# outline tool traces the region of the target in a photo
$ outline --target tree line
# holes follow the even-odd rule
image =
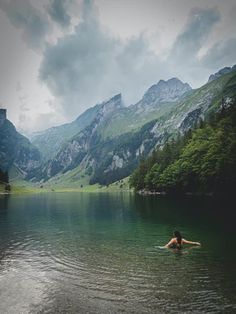
[[[0,183],[9,183],[9,176],[7,171],[4,171],[0,169]]]
[[[10,191],[11,188],[9,184],[9,176],[7,171],[4,171],[0,169],[0,184],[1,184],[5,185],[5,189],[6,191]]]
[[[130,185],[137,191],[145,189],[146,190],[155,192],[180,193],[196,193],[231,194],[235,192],[236,188],[236,102],[230,106],[222,106],[219,112],[211,115],[205,122],[201,121],[199,125],[194,130],[190,130],[183,136],[179,136],[177,139],[169,141],[164,147],[156,149],[151,156],[146,159],[141,160],[139,166],[133,173],[130,178]]]

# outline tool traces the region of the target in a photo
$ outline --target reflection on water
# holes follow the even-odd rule
[[[228,210],[226,216],[226,204],[215,204],[209,199],[170,199],[163,197],[145,197],[128,194],[99,194],[53,193],[48,194],[0,198],[0,313],[115,313],[119,312],[130,313],[146,313],[213,312],[218,313],[235,311],[235,251],[230,247],[233,230],[233,223]],[[180,229],[186,238],[203,242],[202,248],[191,248],[178,252],[157,248],[167,242],[171,236],[173,229]]]

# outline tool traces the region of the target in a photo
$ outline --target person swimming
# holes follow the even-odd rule
[[[164,246],[165,248],[182,249],[182,245],[185,244],[197,245],[200,246],[201,244],[202,243],[198,242],[189,241],[185,239],[183,239],[181,233],[178,231],[174,231],[173,234],[174,237]]]

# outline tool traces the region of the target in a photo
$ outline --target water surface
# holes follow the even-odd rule
[[[165,197],[145,197],[128,194],[51,193],[47,194],[5,197],[0,198],[0,313],[180,313],[230,313],[236,311],[236,272],[235,265],[236,257],[233,238],[234,221],[226,205],[216,204],[210,199],[172,199]],[[168,250],[157,249],[170,239],[173,229],[181,230],[185,238],[203,242],[202,248],[185,249],[178,253]]]

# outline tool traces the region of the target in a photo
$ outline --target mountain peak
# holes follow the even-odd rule
[[[182,81],[175,77],[174,77],[166,81],[164,80],[158,80],[160,81],[156,84],[152,85],[146,92],[143,97],[144,102],[151,102],[155,101],[162,102],[171,102],[176,101],[185,93],[191,89],[190,85],[187,83],[183,83]]]
[[[221,69],[217,72],[213,74],[212,73],[209,77],[208,82],[210,82],[217,79],[223,75],[224,75],[236,70],[236,63],[234,66],[230,67],[225,67]]]
[[[119,93],[115,95],[106,102],[107,103],[113,103],[117,106],[122,106],[122,95],[123,94]]]
[[[102,104],[102,108],[106,110],[104,111],[113,111],[123,107],[122,96],[122,94],[120,93],[118,94],[117,94],[111,98],[107,101],[104,101]]]

